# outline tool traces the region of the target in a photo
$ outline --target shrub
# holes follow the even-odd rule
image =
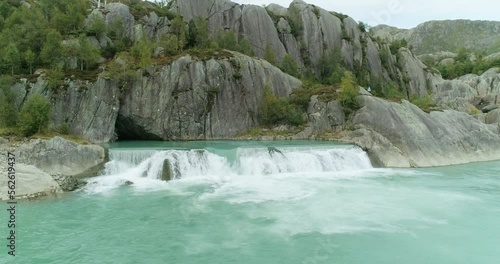
[[[293,104],[286,98],[279,99],[272,93],[267,86],[264,96],[262,104],[260,109],[259,116],[260,122],[265,125],[270,126],[281,124],[287,124],[297,126],[304,124],[303,111],[297,106]]]
[[[58,92],[61,88],[63,88],[65,84],[64,79],[64,74],[61,69],[57,68],[54,69],[47,72],[46,81],[47,88],[48,88],[54,92]]]
[[[286,54],[281,64],[281,70],[286,73],[297,78],[301,75],[300,74],[296,63],[292,56],[291,56],[288,54]]]
[[[413,104],[417,106],[421,109],[426,112],[430,112],[433,106],[434,108],[436,105],[430,95],[428,95],[424,97],[415,97],[410,100],[412,104]]]
[[[291,30],[291,34],[295,36],[295,37],[299,37],[302,33],[303,29],[303,27],[301,19],[301,15],[299,10],[295,5],[291,5],[289,8],[288,15],[288,20]]]
[[[358,26],[361,32],[366,32],[368,27],[367,24],[366,24],[363,22],[359,22]]]
[[[70,133],[70,129],[68,124],[66,123],[65,123],[61,125],[57,128],[57,132],[63,135],[69,135]]]
[[[18,125],[21,132],[26,136],[30,136],[47,128],[49,120],[49,116],[51,107],[50,102],[40,94],[33,95],[25,102],[20,111]]]
[[[87,31],[87,35],[99,36],[100,35],[106,32],[107,28],[106,27],[106,23],[103,18],[98,17],[94,17],[92,21],[88,30]]]
[[[385,98],[395,100],[400,100],[406,98],[402,91],[398,90],[397,86],[393,83],[389,83],[385,85],[384,85],[382,89],[382,93],[381,95]]]
[[[357,101],[358,91],[357,85],[354,80],[355,80],[353,73],[349,71],[345,71],[344,76],[342,79],[341,83],[341,87],[338,94],[339,96],[340,101],[342,102],[343,106],[350,110],[357,110],[359,106]]]
[[[274,65],[276,64],[276,57],[273,51],[271,45],[270,47],[269,42],[266,46],[263,59]]]
[[[406,40],[404,39],[400,40],[393,41],[390,45],[390,47],[391,53],[395,55],[399,50],[400,48],[404,47],[408,47],[408,44]]]

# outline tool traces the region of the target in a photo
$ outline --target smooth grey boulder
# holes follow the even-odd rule
[[[104,148],[97,145],[80,145],[64,139],[60,137],[55,137],[49,140],[35,140],[27,144],[20,146],[16,151],[16,155],[19,162],[35,166],[45,172],[52,175],[68,175],[72,176],[85,175],[95,173],[100,169],[105,162],[106,157]]]
[[[272,3],[268,5],[264,8],[269,12],[270,12],[279,17],[286,17],[288,13],[288,9],[282,6],[277,4]]]
[[[57,182],[48,174],[33,166],[28,165],[17,162],[14,166],[16,171],[15,186],[15,199],[30,199],[45,196],[56,196],[62,193],[62,190]],[[9,200],[9,187],[13,184],[8,182],[9,180],[6,174],[0,177],[0,200]],[[0,170],[3,172],[7,172],[7,162],[0,162]],[[0,153],[0,157],[3,161],[7,161],[6,153]]]
[[[127,5],[120,3],[111,3],[106,6],[106,13],[105,20],[106,24],[109,28],[113,28],[114,26],[119,25],[123,26],[124,31],[126,36],[130,38],[130,39],[134,39],[135,34],[134,30],[135,24],[135,20],[134,16],[130,13],[130,9]]]
[[[483,58],[484,61],[491,62],[495,61],[500,60],[500,52],[496,52],[498,53],[494,53],[487,56]]]
[[[0,137],[0,145],[4,145],[9,143],[10,142],[6,139],[2,137]]]
[[[442,66],[451,65],[455,63],[455,59],[451,58],[445,58],[447,59],[442,59],[444,60],[440,61],[439,65]]]
[[[442,112],[432,112],[428,114],[406,100],[400,104],[386,101],[381,99],[369,96],[360,96],[360,102],[362,107],[352,119],[356,130],[344,139],[358,144],[370,154],[373,160],[377,160],[380,166],[393,167],[407,167],[411,166],[422,167],[439,166],[484,161],[496,160],[500,159],[500,134],[496,125],[486,125],[468,114],[449,110]]]
[[[499,124],[500,126],[500,109],[497,109],[490,112],[486,115],[486,119],[485,122],[487,124]]]

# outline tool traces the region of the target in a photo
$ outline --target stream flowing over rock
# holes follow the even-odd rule
[[[94,143],[103,143],[118,140],[176,140],[231,139],[260,126],[259,115],[266,90],[280,98],[286,98],[303,85],[301,81],[283,72],[279,66],[287,54],[294,60],[302,74],[317,77],[321,76],[325,61],[333,60],[355,74],[374,95],[390,97],[395,95],[410,100],[432,98],[443,111],[428,114],[406,101],[399,104],[372,97],[365,91],[360,97],[362,109],[350,114],[338,100],[325,102],[320,94],[312,96],[307,113],[308,125],[297,137],[312,138],[322,133],[334,133],[354,129],[343,139],[356,143],[366,149],[376,164],[390,167],[435,166],[498,159],[499,140],[498,125],[500,121],[500,69],[494,68],[479,76],[471,74],[452,80],[444,80],[440,74],[423,63],[411,49],[386,42],[382,39],[401,39],[400,36],[427,29],[435,29],[437,24],[425,24],[417,30],[404,31],[383,27],[374,29],[375,36],[368,32],[352,18],[299,0],[293,0],[288,8],[273,4],[266,7],[233,3],[228,0],[174,0],[169,6],[170,20],[175,13],[181,15],[187,30],[190,20],[200,18],[207,20],[211,37],[231,30],[239,41],[246,37],[256,57],[247,56],[238,52],[218,50],[208,55],[187,51],[174,57],[165,55],[164,47],[154,48],[154,62],[140,69],[130,66],[134,62],[121,53],[106,63],[100,64],[95,76],[81,80],[74,76],[66,78],[62,90],[47,89],[47,77],[42,69],[36,81],[23,79],[13,86],[16,106],[20,107],[29,94],[39,93],[51,100],[51,128],[67,126],[70,131]],[[105,151],[97,146],[79,146],[55,137],[51,141],[38,140],[19,148],[20,162],[36,166],[47,173],[54,175],[65,189],[74,188],[75,181],[61,177],[91,172],[105,161]],[[86,20],[87,27],[96,18],[102,18],[108,26],[123,23],[124,35],[135,43],[143,38],[161,39],[168,36],[171,22],[166,14],[156,13],[151,9],[142,14],[122,3],[109,3],[105,8],[93,10]],[[88,36],[95,47],[105,47],[113,41],[104,33],[100,36]],[[267,53],[273,53],[276,65],[261,59]],[[435,55],[439,58],[450,59],[457,55],[449,52]],[[126,71],[112,71],[112,62],[125,67]]]

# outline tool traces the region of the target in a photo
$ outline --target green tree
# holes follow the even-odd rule
[[[458,62],[465,63],[467,60],[469,55],[466,49],[460,49],[458,52],[457,56],[455,60]]]
[[[95,65],[98,61],[100,57],[100,51],[97,47],[93,46],[85,35],[81,35],[78,40],[78,56],[80,59],[80,69],[83,70],[84,68],[88,70],[91,67]]]
[[[64,77],[64,73],[60,68],[56,68],[48,71],[46,77],[46,86],[52,91],[57,93],[60,89],[64,87],[65,82],[64,81],[65,75]]]
[[[8,18],[5,22],[4,30],[0,33],[0,47],[6,47],[10,42],[15,44],[21,54],[30,48],[37,54],[41,51],[44,42],[46,38],[48,27],[45,19],[38,8],[28,8],[23,7],[19,8],[15,8],[13,13]]]
[[[345,71],[346,71],[346,68],[339,64],[338,64],[336,65],[335,65],[331,74],[327,82],[328,84],[332,85],[340,83]]]
[[[10,15],[11,8],[9,4],[5,1],[1,1],[3,2],[0,2],[0,18],[5,19]]]
[[[208,22],[207,20],[200,17],[198,18],[197,18],[195,23],[197,30],[197,34],[195,38],[196,45],[201,48],[209,48],[211,43],[212,39],[209,34],[209,27]]]
[[[358,90],[353,73],[349,71],[345,71],[344,76],[341,81],[341,87],[339,91],[339,99],[346,108],[350,110],[356,110],[358,107],[357,97],[358,95]]]
[[[334,49],[324,52],[321,56],[319,62],[320,78],[320,82],[324,84],[332,84],[332,74],[335,72],[341,76],[344,74],[342,70],[343,66],[343,62],[340,49],[335,47]]]
[[[60,61],[61,63],[62,57],[62,37],[58,31],[52,29],[49,32],[40,55],[42,60],[48,65],[54,69]]]
[[[149,66],[152,65],[152,57],[154,46],[152,42],[147,39],[143,38],[132,48],[131,53],[136,59],[139,59],[139,67],[143,69],[144,69]]]
[[[240,52],[249,56],[254,56],[254,51],[252,46],[249,40],[245,37],[243,37],[240,42],[240,44],[239,42]]]
[[[178,46],[177,45],[178,41],[177,40],[177,36],[173,35],[169,36],[163,36],[160,40],[160,46],[163,47],[164,51],[165,54],[168,55],[173,56],[179,54]]]
[[[291,103],[288,98],[284,98],[280,99],[275,96],[271,91],[269,85],[266,85],[264,89],[265,91],[263,100],[259,110],[259,119],[262,124],[269,126],[274,126],[280,124],[288,124],[296,126],[302,125],[304,122],[303,115],[303,111],[297,106]]]
[[[47,128],[49,122],[49,118],[51,106],[49,101],[46,98],[39,94],[34,94],[28,98],[21,108],[18,125],[22,133],[26,136],[30,136]]]
[[[263,58],[270,63],[274,65],[276,64],[276,57],[270,45],[268,44],[267,44],[265,49],[264,56]]]
[[[196,37],[197,39],[198,32],[195,21],[194,19],[191,19],[188,24],[187,44],[188,47],[194,47],[197,45],[196,41],[197,43]]]
[[[301,14],[299,9],[296,5],[292,4],[291,4],[288,10],[288,15],[287,19],[289,23],[291,28],[291,32],[289,32],[295,36],[295,37],[299,37],[302,34],[303,28],[301,17]]]
[[[281,64],[281,68],[284,72],[289,74],[290,75],[298,78],[300,75],[297,65],[295,61],[290,54],[286,54]]]
[[[363,22],[359,22],[358,26],[361,32],[366,32],[368,28],[368,25]]]
[[[14,75],[15,69],[18,69],[20,65],[21,59],[20,53],[19,52],[16,46],[12,43],[10,43],[4,51],[3,57],[3,61],[6,66],[11,70],[11,74]]]
[[[216,38],[218,46],[223,49],[231,50],[235,51],[239,51],[238,42],[237,38],[234,32],[232,31],[219,31],[217,34],[217,38]]]
[[[34,73],[33,72],[33,65],[35,64],[36,60],[36,54],[30,49],[28,49],[24,54],[24,59],[26,63],[28,66],[30,74]]]
[[[0,126],[9,127],[13,127],[17,124],[18,112],[15,102],[15,95],[11,89],[12,78],[3,75],[0,79]]]
[[[94,16],[96,17],[93,17],[92,21],[88,30],[87,29],[87,34],[91,35],[98,36],[106,32],[106,24],[104,20],[100,17]]]
[[[174,34],[177,38],[177,46],[178,50],[183,50],[187,42],[187,36],[186,27],[182,17],[180,16],[176,16],[172,22],[171,25],[170,29],[172,34]]]
[[[66,14],[57,9],[52,9],[51,14],[50,26],[55,29],[61,34],[68,34],[70,30],[70,22],[71,18]]]

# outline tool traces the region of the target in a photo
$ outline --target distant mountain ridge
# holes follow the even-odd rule
[[[395,40],[406,39],[411,46],[413,46],[413,51],[419,55],[447,51],[455,52],[464,48],[479,53],[490,54],[500,52],[500,21],[482,21],[460,20],[444,20],[442,21],[431,21],[423,23],[412,29],[400,29],[393,27],[384,25],[376,26],[371,29],[372,34],[376,37],[388,40]]]

